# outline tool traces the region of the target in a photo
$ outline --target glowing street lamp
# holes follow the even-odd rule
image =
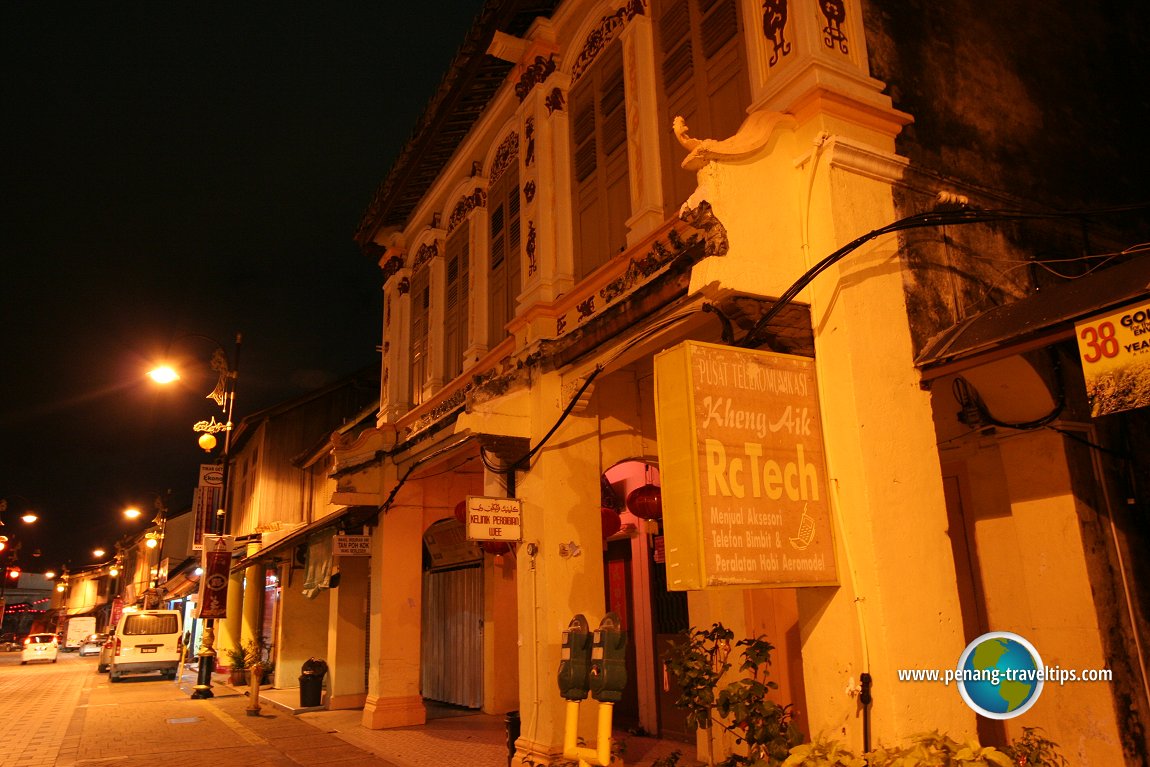
[[[157,383],[164,384],[168,384],[180,379],[179,374],[171,367],[167,365],[161,365],[148,372],[148,376]]]
[[[219,424],[214,418],[194,424],[193,430],[201,433],[197,444],[209,454],[217,445],[216,433],[223,432],[223,443],[220,455],[221,471],[221,504],[213,518],[206,521],[204,533],[219,536],[225,531],[230,497],[229,489],[231,440],[233,428],[233,418],[242,336],[238,332],[235,337],[234,357],[230,360],[222,344],[206,336],[194,334],[215,344],[216,348],[210,360],[210,368],[219,375],[215,388],[207,396],[223,410],[224,422]],[[193,699],[214,697],[211,687],[211,675],[215,664],[216,652],[214,648],[214,617],[205,617],[198,657],[198,672],[197,683],[191,695]],[[179,379],[177,371],[169,365],[161,365],[148,373],[152,380],[161,383],[171,383]],[[162,527],[158,544],[162,545]]]

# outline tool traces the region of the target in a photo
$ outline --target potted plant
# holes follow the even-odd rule
[[[247,684],[247,655],[245,651],[237,646],[224,651],[228,659],[230,671],[229,674],[229,683],[233,686],[243,686]]]
[[[672,643],[664,661],[665,666],[680,688],[681,695],[675,706],[686,710],[688,726],[705,730],[709,741],[709,763],[714,764],[716,730],[733,738],[735,746],[744,749],[746,754],[732,753],[718,763],[721,767],[758,767],[778,764],[788,757],[791,748],[801,743],[802,735],[793,721],[793,711],[790,704],[780,705],[768,697],[778,684],[768,679],[771,651],[775,648],[763,637],[750,638],[732,642],[734,633],[717,622],[709,629],[696,629],[685,632],[680,643]],[[722,681],[733,666],[732,649],[743,657],[736,670],[740,676],[724,685]]]

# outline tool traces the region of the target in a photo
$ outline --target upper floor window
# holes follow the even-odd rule
[[[521,238],[519,178],[517,161],[512,161],[490,188],[488,196],[488,206],[490,211],[489,312],[488,338],[492,346],[498,344],[507,334],[506,325],[515,315],[517,297],[521,289],[521,259],[520,250]]]
[[[430,374],[428,362],[428,338],[430,301],[429,270],[426,264],[413,272],[410,283],[411,303],[410,364],[411,368],[411,403],[416,406],[422,402],[426,382]]]
[[[470,221],[464,220],[451,233],[446,240],[444,287],[444,380],[451,380],[462,373],[464,353],[468,342],[468,324],[470,277]]]
[[[669,128],[675,116],[684,117],[693,137],[724,139],[734,134],[745,119],[750,93],[739,0],[652,0],[652,16],[656,23],[657,65],[662,100],[658,125],[664,138],[664,197],[667,215],[672,215],[698,185],[695,174],[682,170],[683,151],[671,136]]]
[[[573,189],[576,280],[582,278],[626,247],[627,219],[631,216],[622,42],[617,39],[607,46],[573,86],[569,94],[571,142],[573,162]]]

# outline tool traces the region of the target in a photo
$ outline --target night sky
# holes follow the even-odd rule
[[[91,564],[94,545],[109,546],[129,529],[119,513],[128,504],[150,504],[153,493],[172,489],[174,506],[188,505],[204,453],[196,447],[192,423],[220,413],[204,396],[212,386],[206,365],[214,344],[186,334],[205,334],[231,348],[236,331],[244,334],[235,414],[239,418],[374,364],[380,331],[380,272],[352,241],[357,222],[443,76],[481,4],[475,1],[432,12],[428,5],[375,2],[270,3],[76,2],[0,3],[1,107],[5,139],[0,198],[3,366],[0,370],[0,497],[9,499],[5,530],[24,539],[21,563],[28,571]],[[161,390],[142,375],[166,349],[192,359],[191,375],[178,387]],[[16,516],[29,505],[43,517],[33,532],[23,528]]]

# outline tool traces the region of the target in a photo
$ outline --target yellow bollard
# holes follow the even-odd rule
[[[250,687],[249,689],[250,701],[245,713],[249,716],[259,716],[260,710],[259,696],[263,673],[263,665],[258,662],[249,667],[250,681]]]
[[[611,763],[611,739],[613,716],[613,702],[598,702],[598,723],[595,749],[578,745],[577,729],[580,701],[568,701],[567,706],[563,756],[567,759],[578,760],[580,767],[592,765],[596,767],[608,767]],[[620,763],[615,767],[623,767]]]

